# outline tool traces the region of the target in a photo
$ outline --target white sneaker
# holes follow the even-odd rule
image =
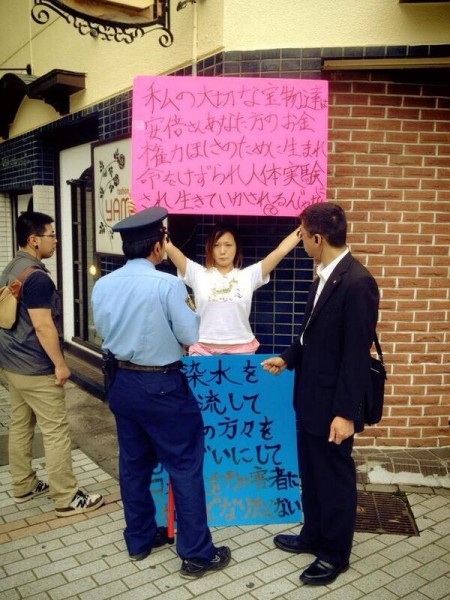
[[[104,503],[104,496],[97,494],[88,494],[79,489],[76,493],[72,501],[68,507],[54,509],[57,517],[65,517],[88,512],[93,511],[101,507]]]
[[[34,498],[49,492],[49,484],[43,481],[39,480],[37,484],[33,490],[28,493],[21,496],[15,496],[14,499],[16,503],[20,504],[28,501],[34,499]]]

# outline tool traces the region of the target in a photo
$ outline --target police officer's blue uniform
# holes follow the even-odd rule
[[[149,489],[154,467],[160,461],[170,475],[177,513],[177,552],[182,559],[196,559],[207,562],[218,552],[213,544],[207,522],[203,472],[204,438],[201,412],[181,370],[182,345],[194,344],[198,338],[199,317],[190,305],[184,283],[172,275],[156,270],[154,264],[145,258],[128,260],[125,266],[99,279],[95,285],[92,296],[95,326],[103,341],[103,349],[111,352],[118,360],[118,370],[109,391],[109,401],[116,420],[119,443],[119,477],[126,522],[125,539],[129,555],[143,553],[153,545],[157,530],[155,506]],[[125,241],[139,219],[144,222],[150,218],[140,213],[125,220],[125,229],[118,228]],[[161,226],[161,213],[156,212],[157,224]],[[148,371],[139,369],[152,366]]]

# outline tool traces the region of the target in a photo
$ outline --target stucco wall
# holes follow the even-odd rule
[[[0,4],[0,67],[4,69],[23,67],[32,64],[33,75],[41,76],[54,69],[59,69],[86,73],[86,89],[71,96],[70,103],[71,113],[132,88],[134,76],[144,74],[166,74],[193,63],[198,57],[213,54],[222,48],[223,20],[223,0],[216,0],[187,6],[182,10],[176,11],[177,3],[172,2],[171,27],[175,42],[168,48],[161,47],[158,40],[163,30],[155,30],[129,44],[122,42],[108,41],[81,34],[56,13],[49,11],[50,19],[46,25],[37,24],[31,19],[29,2],[25,0],[3,0]],[[25,98],[10,131],[12,137],[60,118],[56,110],[40,101]]]
[[[280,0],[276,1],[248,0],[226,0],[224,35],[224,42],[226,50],[243,50],[255,48],[300,47],[339,47],[377,45],[393,45],[448,44],[450,40],[450,3],[412,4],[400,4],[398,0]]]
[[[0,68],[18,68],[31,63],[34,75],[42,76],[54,68],[87,73],[86,89],[70,97],[71,112],[75,112],[131,88],[134,76],[141,74],[167,74],[193,63],[196,59],[214,54],[218,51],[275,48],[344,47],[368,45],[395,45],[450,44],[450,3],[401,4],[396,0],[229,0],[200,0],[177,12],[177,2],[171,1],[171,28],[175,42],[167,49],[158,44],[159,31],[151,32],[130,44],[107,41],[81,34],[61,17],[49,10],[50,20],[43,26],[31,20],[30,9],[33,3],[26,0],[3,0],[0,4]],[[51,107],[37,100],[25,100],[9,133],[13,137],[59,118],[58,113]]]

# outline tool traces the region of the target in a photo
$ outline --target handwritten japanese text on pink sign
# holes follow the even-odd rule
[[[318,80],[196,77],[166,77],[140,76],[135,79],[133,92],[132,155],[132,197],[138,207],[164,206],[172,213],[231,214],[273,216],[297,216],[305,206],[326,200],[328,95],[327,82]]]

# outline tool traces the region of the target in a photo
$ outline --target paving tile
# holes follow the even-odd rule
[[[80,522],[74,523],[74,529],[77,531],[84,531],[96,527],[100,528],[103,525],[111,523],[111,513],[97,514],[96,510],[89,519],[85,519]],[[122,518],[123,520],[123,513]]]
[[[380,554],[371,554],[359,560],[351,560],[351,567],[362,575],[366,575],[383,567],[391,562],[390,559]]]
[[[394,561],[407,555],[411,552],[411,546],[408,539],[404,539],[404,540],[392,546],[386,548],[380,552],[384,556],[388,558],[392,561]]]
[[[25,571],[33,570],[37,567],[44,565],[48,565],[50,561],[47,555],[42,553],[26,559],[22,558],[15,562],[4,566],[5,571],[8,576]]]
[[[122,564],[129,562],[129,559],[127,554],[123,551],[118,550],[116,546],[117,553],[109,556],[105,556],[104,559],[111,568],[114,568]]]
[[[429,563],[420,567],[414,572],[421,577],[429,581],[432,581],[441,576],[446,574],[450,575],[450,569],[448,563],[440,559],[435,559],[431,564]]]
[[[236,547],[234,543],[232,547],[232,559],[238,561],[242,561],[252,557],[257,556],[264,561],[264,555],[267,554],[267,548],[260,542],[255,542],[255,543],[240,547]],[[224,540],[224,544],[231,546],[228,540]]]
[[[255,592],[255,595],[251,595],[251,598],[257,598],[259,589],[263,587],[264,583],[254,576],[252,574],[221,586],[220,590],[220,594],[228,600],[232,600],[235,598],[241,599],[243,594],[247,592]]]
[[[233,580],[253,574],[258,574],[262,570],[266,568],[266,566],[258,557],[254,557],[249,559],[236,562],[233,558],[232,561],[225,571],[229,577]]]
[[[433,545],[429,544],[429,545],[416,551],[412,552],[409,556],[413,559],[423,564],[431,562],[442,556],[446,554],[450,557],[450,555],[447,550],[443,547],[436,544]]]
[[[84,577],[91,576],[104,570],[108,569],[108,565],[102,560],[96,560],[98,561],[93,561],[81,566],[76,567],[68,570],[64,573],[65,578],[69,581],[73,581]]]
[[[366,593],[382,587],[393,581],[395,579],[390,575],[382,570],[378,570],[354,581],[353,584],[358,589]]]
[[[420,548],[439,541],[441,537],[438,533],[430,529],[420,531],[420,536],[412,536],[408,538],[408,542],[412,547]]]
[[[118,579],[122,579],[128,576],[136,574],[138,570],[133,562],[129,561],[128,562],[119,566],[114,569],[108,569],[99,573],[92,575],[93,578],[98,585],[102,585],[106,584],[111,581],[115,581]]]
[[[273,581],[269,584],[265,585],[257,590],[257,594],[254,595],[259,600],[271,600],[275,598],[284,598],[286,593],[295,590],[297,586],[293,584],[287,579],[282,579],[277,581]]]
[[[366,597],[366,595],[352,585],[345,585],[341,587],[330,592],[320,596],[321,600],[356,600],[364,596],[364,600]]]
[[[181,588],[173,590],[162,592],[157,596],[158,600],[189,600],[195,597],[185,588]]]
[[[353,547],[352,552],[355,555],[360,558],[374,554],[382,551],[386,549],[386,546],[382,542],[375,538],[373,538],[357,545]]]
[[[89,540],[89,544],[94,548],[96,548],[123,540],[123,526],[120,530],[114,531],[108,534],[102,534],[94,536]]]
[[[288,575],[294,572],[298,574],[298,568],[290,562],[286,560],[274,566],[270,566],[259,570],[255,573],[259,579],[266,583],[272,582],[273,580],[280,579],[284,579]],[[233,573],[231,571],[230,575],[233,577]]]
[[[115,581],[108,584],[100,586],[97,585],[96,588],[82,593],[78,593],[78,598],[81,600],[109,600],[113,594],[119,594],[127,591],[125,585],[120,581]]]
[[[442,496],[434,495],[425,499],[422,504],[428,508],[431,511],[435,509],[439,508],[443,506],[448,506],[448,502],[446,498]]]
[[[99,490],[108,495],[107,503],[97,512],[61,520],[55,517],[52,502],[43,497],[18,508],[12,498],[11,483],[7,466],[0,466],[0,574],[1,600],[66,600],[100,600],[104,598],[122,600],[189,600],[193,598],[201,600],[334,600],[441,600],[450,598],[450,489],[423,487],[405,484],[388,486],[372,484],[363,488],[383,491],[403,489],[420,528],[420,536],[405,536],[357,532],[355,536],[350,569],[329,586],[303,586],[298,576],[312,560],[313,556],[288,554],[274,547],[273,536],[279,533],[298,534],[299,525],[236,526],[212,528],[213,539],[217,545],[227,544],[232,548],[233,560],[227,569],[192,582],[179,576],[180,561],[173,545],[155,550],[147,560],[135,564],[129,561],[123,538],[123,511],[118,483],[77,448],[73,453],[73,462],[84,484],[89,481],[89,491]],[[374,459],[392,466],[392,471],[418,464],[411,453],[373,452]],[[45,477],[44,459],[35,459],[33,464],[41,476]],[[427,450],[424,454],[430,468],[437,458]],[[11,540],[10,533],[17,533],[17,539]]]
[[[364,600],[395,600],[399,597],[385,588],[381,588],[369,593],[364,595]]]
[[[450,506],[445,505],[435,510],[428,512],[427,517],[437,522],[441,522],[447,519],[450,519]],[[442,497],[445,501],[446,499],[446,504],[448,504],[448,499]]]
[[[203,594],[207,592],[221,587],[229,582],[230,578],[226,572],[228,569],[209,574],[200,578],[191,580],[184,579],[177,573],[178,580],[182,582],[183,586],[195,597],[200,594]],[[155,585],[158,585],[157,581]]]
[[[78,594],[87,590],[96,589],[96,583],[92,578],[88,577],[87,578],[79,579],[74,582],[64,584],[49,591],[49,593],[51,600],[63,600],[75,598],[78,598]]]
[[[8,564],[13,563],[17,561],[22,559],[22,555],[20,554],[18,550],[14,550],[10,552],[2,555],[1,559],[2,567],[2,572],[3,576],[5,576],[3,570]]]
[[[60,574],[54,574],[54,575],[33,581],[32,583],[27,583],[17,586],[17,588],[23,599],[24,598],[30,598],[31,596],[41,592],[48,592],[52,589],[61,585],[65,582],[64,577]]]
[[[20,598],[20,597],[16,589],[12,589],[8,590],[2,591],[2,600],[16,600]]]
[[[46,549],[47,554],[52,562],[56,562],[65,558],[70,554],[72,556],[77,556],[81,554],[90,550],[90,548],[87,542],[80,542],[80,543],[69,545],[71,546],[63,545],[61,542],[58,547],[52,548],[51,547]]]
[[[64,541],[65,538],[72,534],[75,534],[76,532],[72,526],[68,525],[60,529],[52,529],[38,534],[34,536],[38,543],[44,543],[56,539],[60,539]]]
[[[240,545],[240,546],[244,546],[257,541],[261,540],[265,535],[264,531],[258,527],[250,528],[245,528],[248,529],[240,534],[233,537],[233,541]]]
[[[384,571],[390,574],[396,578],[399,578],[406,574],[416,570],[420,567],[421,563],[414,559],[409,556],[405,556],[400,559],[395,561],[384,567]]]
[[[212,590],[198,596],[196,596],[196,600],[224,600],[224,596],[219,592],[215,590]]]
[[[162,566],[159,565],[153,568],[142,570],[137,573],[130,576],[126,576],[122,579],[128,589],[133,589],[150,582],[153,583],[157,581],[160,581],[168,577],[170,572]],[[160,592],[165,587],[157,586]],[[170,584],[167,589],[170,589]],[[178,579],[180,579],[178,575]]]
[[[137,588],[135,588],[126,592],[122,592],[118,595],[111,596],[113,598],[119,600],[147,600],[153,598],[160,598],[161,591],[152,584],[147,584]],[[212,593],[211,600],[215,599]]]
[[[403,598],[407,594],[421,589],[424,585],[426,583],[424,579],[419,576],[415,574],[409,574],[408,576],[404,576],[399,578],[395,580],[386,585],[386,588],[396,594],[398,598]]]
[[[319,586],[317,587],[302,585],[301,584],[299,588],[291,592],[285,594],[285,600],[314,600],[317,598],[321,598],[324,594],[329,593],[329,589],[325,587]]]
[[[20,572],[20,573],[9,576],[2,579],[2,593],[7,590],[17,588],[21,585],[25,584],[32,581],[34,582],[36,579],[35,575],[31,571]]]
[[[72,569],[79,566],[77,560],[72,556],[67,558],[44,565],[33,569],[33,571],[38,579],[41,579],[50,575],[57,573],[65,573],[66,570]]]
[[[403,596],[402,595],[402,600],[430,600],[430,597],[421,593],[420,591],[415,591],[410,593]],[[398,598],[397,594],[395,597]]]
[[[449,596],[450,582],[450,577],[441,577],[437,579],[424,586],[419,591],[424,594],[432,600],[439,600],[443,599],[448,600]]]
[[[102,534],[105,534],[114,533],[118,531],[123,532],[124,526],[124,522],[122,521],[117,521],[119,522],[108,520],[110,521],[104,524],[100,524],[98,527]]]
[[[271,550],[266,550],[263,554],[258,554],[258,558],[262,561],[267,565],[271,565],[272,566],[282,562],[288,560],[288,558],[293,558],[293,555],[282,551],[279,549],[272,546]],[[238,555],[236,553],[236,560],[238,559]],[[311,559],[314,556],[309,555]],[[235,556],[235,553],[232,554]]]

